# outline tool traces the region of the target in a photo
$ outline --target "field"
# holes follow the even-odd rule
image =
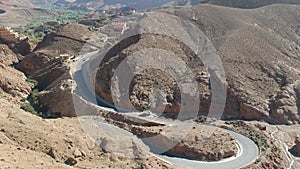
[[[83,17],[89,13],[89,11],[85,10],[71,10],[61,7],[51,6],[45,6],[37,9],[35,10],[44,11],[49,14],[49,15],[37,17],[32,19],[32,20],[29,24],[15,28],[13,29],[21,35],[28,36],[31,40],[33,43],[37,43],[41,41],[45,35],[54,32],[62,26],[69,23],[75,23],[80,21]]]

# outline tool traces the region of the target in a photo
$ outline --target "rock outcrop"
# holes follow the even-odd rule
[[[59,58],[60,57],[55,58],[48,55],[49,54],[41,53],[32,53],[28,55],[15,67],[21,71],[25,73],[29,78],[37,80],[39,83],[39,88],[43,89],[50,85],[59,79],[64,73],[68,71],[68,67],[61,62]]]
[[[294,154],[292,155],[298,156],[296,157],[300,157],[300,139],[298,136],[295,141],[295,144],[290,151]]]
[[[26,76],[21,72],[13,68],[11,65],[18,62],[18,57],[15,53],[10,50],[8,46],[4,45],[0,45],[0,88],[5,92],[15,97],[19,97],[20,98],[25,97],[32,92],[31,91],[33,84],[26,82]]]
[[[67,54],[71,56],[75,55],[76,56],[79,54],[83,47],[86,43],[94,34],[94,32],[89,30],[88,27],[80,24],[68,24],[58,30],[57,32],[49,34],[44,37],[43,41],[38,44],[33,51],[47,54],[52,57],[58,57],[62,54]]]
[[[228,85],[227,92],[227,99],[223,119],[238,119],[263,120],[274,123],[286,124],[299,123],[299,101],[295,96],[295,90],[290,93],[296,99],[284,100],[285,107],[273,106],[273,98],[279,98],[278,94],[293,85],[299,78],[299,63],[300,47],[298,42],[297,23],[296,19],[299,14],[299,6],[277,5],[268,6],[256,9],[244,10],[208,5],[199,5],[189,9],[165,10],[160,11],[188,20],[198,26],[211,41],[222,61],[224,68]],[[100,65],[96,79],[96,92],[108,102],[130,108],[131,104],[138,110],[149,109],[159,112],[155,108],[166,113],[175,112],[174,118],[179,110],[180,104],[177,87],[169,72],[146,70],[137,75],[129,87],[129,96],[127,96],[128,89],[118,89],[111,91],[111,86],[118,86],[113,83],[126,81],[125,77],[118,79],[111,80],[114,76],[120,63],[124,61],[132,72],[142,70],[137,64],[139,61],[129,59],[140,53],[140,57],[147,54],[147,49],[157,49],[175,53],[174,59],[178,57],[183,60],[194,73],[199,86],[200,100],[199,108],[201,113],[209,111],[211,99],[210,81],[213,73],[209,71],[209,67],[204,66],[201,61],[196,60],[189,48],[194,48],[191,46],[185,47],[182,43],[167,36],[142,34],[125,39],[111,49],[104,58]],[[161,22],[152,20],[150,14],[144,17],[141,22],[150,18],[151,24],[147,25],[153,30],[157,29],[166,34],[179,34],[171,28],[178,23],[173,23],[172,18],[168,21],[161,18]],[[161,98],[160,105],[151,104],[151,98]],[[161,64],[159,58],[153,57],[153,63]],[[131,102],[119,103],[129,97]],[[267,16],[275,16],[272,22]],[[148,57],[146,63],[151,62],[152,57]],[[154,88],[161,90],[160,92],[155,92]],[[195,63],[197,66],[188,63]],[[289,13],[284,12],[286,9]]]
[[[288,124],[299,123],[300,121],[300,83],[298,80],[296,83],[282,88],[282,92],[281,90],[274,99],[273,106],[271,114],[272,117],[281,123]]]
[[[19,62],[19,56],[12,51],[6,44],[0,44],[0,63],[2,63],[6,65],[12,65]]]
[[[238,152],[237,144],[234,138],[229,134],[221,130],[213,128],[214,127],[206,128],[201,125],[194,125],[195,126],[159,127],[146,128],[137,126],[130,129],[134,134],[142,138],[145,143],[151,147],[154,152],[167,154],[167,155],[183,157],[190,159],[204,161],[217,161],[228,158],[236,156]],[[211,130],[214,132],[210,133],[202,130],[204,127],[206,131],[207,130]]]
[[[20,54],[24,56],[28,55],[33,49],[33,45],[28,38],[21,40],[17,42],[17,43],[12,46],[13,49],[14,47],[15,52]]]
[[[17,68],[26,74],[29,78],[37,80],[39,84],[38,87],[41,91],[39,95],[39,99],[43,105],[49,108],[46,114],[50,117],[58,117],[62,116],[73,117],[77,115],[74,109],[73,98],[73,87],[75,84],[73,83],[71,70],[72,58],[74,59],[79,54],[87,40],[88,40],[92,33],[86,26],[74,24],[69,24],[62,28],[57,32],[46,36],[43,41],[38,44],[32,53],[28,54],[17,66]]]
[[[135,108],[140,111],[150,109],[154,112],[175,112],[179,112],[180,106],[180,98],[183,97],[190,99],[185,101],[190,104],[186,109],[192,110],[196,108],[192,105],[195,101],[193,99],[195,89],[188,85],[183,85],[189,80],[187,74],[192,72],[187,72],[187,71],[191,65],[198,81],[204,82],[199,85],[199,89],[202,94],[208,92],[208,74],[204,67],[202,62],[194,55],[192,51],[181,43],[173,39],[158,35],[150,34],[140,35],[132,37],[120,42],[116,47],[112,48],[104,58],[102,64],[99,69],[96,78],[95,88],[97,93],[106,100],[112,103],[115,101],[124,108],[130,109],[131,102]],[[123,60],[130,69],[124,70],[120,72],[126,75],[118,74],[122,76],[115,81],[112,80],[113,75],[112,71],[117,69],[119,65]],[[126,102],[128,96],[122,92],[127,92],[126,84],[117,84],[121,86],[115,87],[113,86],[111,91],[110,85],[116,82],[126,82],[126,80],[133,80],[129,86],[130,87],[129,92],[130,103]],[[181,90],[184,90],[186,95],[181,95],[178,86],[179,82],[175,83],[180,79],[178,78],[182,78],[180,82],[182,83]],[[152,65],[156,65],[160,68],[147,69],[143,70],[143,65],[144,63],[146,68]],[[148,48],[159,48],[158,51],[148,51]],[[137,74],[133,79],[127,79],[132,72],[132,75]],[[171,65],[168,73],[165,69],[167,65]],[[132,54],[136,56],[132,58],[124,59]],[[174,52],[177,56],[172,56],[170,51]],[[181,62],[178,62],[175,57],[179,57]],[[159,64],[157,63],[157,59],[161,59]],[[172,71],[174,76],[170,75]],[[123,49],[125,45],[127,48]],[[143,51],[140,53],[137,51]]]

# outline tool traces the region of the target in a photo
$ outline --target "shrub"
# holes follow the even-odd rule
[[[43,105],[40,101],[39,98],[39,91],[38,89],[34,89],[30,95],[27,99],[29,102],[24,103],[21,107],[21,109],[22,109],[35,115],[42,116],[42,118],[47,111],[48,111],[48,107]],[[22,100],[22,101],[26,101],[24,97]]]
[[[263,139],[259,139],[257,144],[259,144],[257,145],[261,148],[269,148],[269,146],[267,142],[267,140]]]
[[[35,115],[39,115],[38,114],[35,110],[31,105],[30,103],[25,103],[21,106],[21,110],[22,109],[25,111]]]
[[[39,105],[39,97],[38,99],[39,94],[39,90],[38,89],[34,89],[31,94],[32,102],[33,100],[34,105]]]
[[[25,80],[28,82],[34,84],[35,87],[39,86],[38,85],[38,81],[37,81],[33,79],[28,78],[28,79]]]
[[[61,64],[62,63],[63,63],[67,61],[68,58],[69,60],[69,57],[68,56],[64,56],[59,58]]]

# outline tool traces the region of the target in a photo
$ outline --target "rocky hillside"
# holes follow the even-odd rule
[[[39,43],[33,51],[36,52],[45,53],[51,55],[51,57],[59,57],[60,54],[78,55],[82,48],[85,43],[90,39],[93,34],[94,33],[87,28],[89,27],[79,24],[69,24],[58,30],[57,32],[46,35],[42,42]]]
[[[6,168],[27,168],[31,169],[38,168],[92,168],[106,168],[109,166],[116,168],[126,168],[130,169],[134,167],[145,166],[155,168],[162,166],[166,166],[167,165],[157,159],[149,158],[144,160],[135,160],[128,158],[120,157],[110,152],[105,151],[100,148],[98,142],[85,133],[78,119],[74,118],[69,118],[46,120],[31,114],[20,109],[20,105],[12,100],[18,100],[18,97],[13,97],[6,93],[0,92],[0,102],[1,100],[0,113],[1,120],[0,129],[0,152],[1,150],[0,161],[1,167]],[[132,141],[124,137],[120,138],[115,135],[113,136],[105,130],[96,130],[99,132],[93,134],[100,136],[99,141],[104,140],[110,140],[106,144],[106,149],[116,148],[116,144],[121,145],[118,140],[131,143]],[[128,153],[136,151],[128,147],[128,148]]]
[[[52,4],[54,5],[61,6],[76,10],[80,9],[81,10],[96,10],[103,6],[104,4],[104,2],[103,1],[95,0],[83,0],[69,1],[61,0],[57,0]]]
[[[225,71],[228,84],[227,101],[223,118],[236,118],[241,119],[264,120],[273,123],[288,124],[299,123],[299,108],[298,81],[300,76],[299,63],[300,50],[299,43],[299,6],[283,5],[275,5],[249,10],[245,10],[209,5],[199,5],[188,9],[170,10],[161,11],[175,15],[190,21],[197,25],[211,40],[217,50],[217,53],[221,58]],[[114,73],[108,73],[117,68],[120,62],[128,56],[140,50],[151,47],[174,52],[178,56],[184,60],[195,71],[199,85],[201,103],[199,106],[201,112],[208,112],[210,97],[210,89],[207,83],[212,72],[206,71],[204,67],[199,70],[199,66],[189,64],[192,63],[197,63],[193,55],[181,43],[165,37],[150,35],[142,35],[123,41],[108,53],[107,57],[99,69],[96,79],[96,87],[97,93],[108,101],[112,103],[111,90],[106,86],[110,86],[110,81],[104,81],[101,79],[111,79]],[[165,112],[178,112],[180,103],[176,86],[174,86],[173,79],[168,78],[162,73],[152,71],[148,71],[140,76],[148,79],[147,83],[142,80],[138,80],[130,86],[130,101],[137,109],[141,110],[147,108],[155,109],[156,105],[151,105],[152,92],[154,88],[152,84],[160,81],[164,81],[158,87],[165,94],[167,109],[166,107]],[[168,30],[168,25],[176,25],[173,23],[163,22]],[[137,61],[133,61],[128,65],[133,67]],[[122,96],[122,88],[117,96]],[[155,94],[154,98],[160,98],[159,94]],[[201,61],[197,64],[201,66]],[[151,24],[155,26],[159,24]]]
[[[179,0],[179,2],[184,3],[189,3],[192,5],[196,5],[200,3],[214,4],[215,5],[231,7],[240,8],[251,9],[269,5],[276,4],[300,4],[300,2],[297,0]]]
[[[38,89],[43,90],[40,95],[40,99],[43,104],[50,108],[48,114],[60,114],[64,116],[73,116],[75,115],[72,96],[72,79],[70,69],[70,62],[73,63],[72,59],[78,56],[86,41],[91,36],[93,32],[89,31],[87,27],[82,25],[76,24],[71,24],[62,28],[55,33],[50,34],[46,36],[42,42],[37,45],[33,52],[26,56],[16,67],[27,75],[29,78],[37,80],[39,83]],[[64,106],[67,104],[69,106]]]
[[[84,131],[81,124],[77,118],[45,119],[25,111],[20,108],[26,101],[27,96],[32,92],[34,85],[27,78],[24,73],[12,67],[22,58],[27,69],[26,74],[36,77],[41,77],[44,75],[52,78],[45,80],[52,85],[46,86],[50,89],[44,91],[41,95],[41,100],[49,104],[51,110],[55,112],[67,112],[68,107],[73,107],[70,102],[72,102],[72,86],[70,84],[69,64],[54,61],[54,58],[45,54],[32,53],[24,58],[21,55],[14,52],[5,44],[0,44],[0,115],[1,119],[0,130],[0,152],[1,150],[0,160],[1,168],[94,168],[107,168],[108,166],[116,168],[127,168],[129,169],[137,167],[158,168],[163,166],[167,169],[167,164],[155,158],[151,157],[144,160],[138,160],[115,155],[114,152],[107,152],[113,148],[122,149],[116,147],[116,144],[125,147],[117,141],[132,143],[124,151],[133,155],[140,154],[146,154],[149,152],[144,147],[140,147],[129,138],[123,136],[111,135],[108,131],[99,129],[94,134],[99,138],[93,137],[93,138]],[[66,68],[62,73],[61,77],[56,76],[61,69],[59,68]],[[102,141],[105,142],[105,150],[98,146]],[[87,112],[94,112],[94,109],[83,109]],[[53,77],[57,77],[56,82],[51,83]],[[43,72],[47,69],[41,69],[48,66],[48,72]],[[58,108],[66,108],[62,110]],[[36,67],[38,65],[43,67]]]
[[[18,97],[26,97],[31,91],[31,87],[32,89],[33,85],[25,81],[26,77],[23,73],[18,71],[12,67],[10,65],[14,64],[18,62],[19,62],[19,56],[12,51],[9,47],[3,44],[0,44],[0,73],[1,71],[0,78],[0,85],[1,91],[11,95],[11,96]]]
[[[181,133],[189,132],[188,137],[182,141],[177,133],[179,129],[171,127],[159,126],[146,126],[126,119],[116,113],[106,111],[98,109],[84,101],[73,92],[75,84],[73,80],[71,71],[73,62],[69,59],[63,61],[58,57],[60,53],[53,55],[52,49],[61,45],[65,45],[64,52],[74,52],[71,54],[79,54],[82,43],[77,43],[81,36],[88,33],[84,31],[87,27],[70,24],[66,26],[56,33],[60,38],[56,40],[49,36],[45,38],[43,42],[39,44],[35,51],[24,57],[17,67],[25,73],[15,70],[11,65],[18,62],[18,55],[13,52],[5,44],[1,45],[0,66],[4,68],[0,72],[7,72],[0,76],[0,104],[0,117],[2,117],[2,122],[0,125],[0,150],[6,154],[0,156],[1,162],[1,166],[15,168],[19,167],[34,168],[47,168],[51,167],[66,168],[114,168],[134,168],[138,167],[155,168],[177,168],[150,155],[148,148],[129,137],[122,135],[113,134],[109,131],[96,125],[94,121],[89,121],[89,118],[69,118],[65,116],[75,116],[75,113],[73,99],[79,100],[80,106],[80,115],[89,114],[102,115],[108,123],[111,123],[131,132],[140,137],[148,135],[153,136],[162,133],[163,144],[170,145],[168,144],[180,141],[179,145],[170,151],[170,153],[197,159],[213,161],[235,156],[238,150],[235,141],[231,135],[218,130],[214,134],[211,140],[204,140],[206,144],[199,144],[202,139],[199,133],[202,126],[200,125],[195,126],[191,132],[183,129]],[[26,80],[24,73],[30,77],[38,80],[39,84],[38,89],[45,89],[38,95],[38,99],[49,108],[49,114],[60,113],[61,119],[45,119],[31,114],[20,109],[21,105],[26,97],[32,92],[33,85]],[[86,128],[82,128],[82,123],[87,123],[91,133],[88,132]],[[119,151],[126,151],[126,157],[118,154]],[[70,44],[74,41],[68,48],[66,44]],[[77,39],[73,39],[76,34]]]
[[[1,24],[6,26],[15,27],[23,26],[31,22],[34,18],[38,18],[39,17],[53,15],[53,14],[48,11],[37,8],[37,5],[32,2],[33,1],[28,0],[22,1],[24,0],[14,0],[10,1],[2,0],[0,2],[0,9],[7,11],[3,14],[1,14],[0,23]]]
[[[1,6],[12,7],[28,7],[33,6],[33,3],[29,0],[14,0],[8,1],[4,0],[0,0],[0,4]]]
[[[142,0],[144,1],[136,0],[125,0],[127,1],[121,0],[104,0],[105,4],[110,5],[114,4],[118,4],[118,3],[122,4],[139,9],[146,9],[157,8],[173,0]]]
[[[299,22],[296,18],[300,15],[299,10],[299,6],[279,5],[275,5],[246,11],[242,10],[219,7],[199,6],[192,8],[193,12],[186,10],[175,11],[175,15],[182,16],[188,18],[195,16],[195,23],[207,34],[214,44],[218,51],[223,63],[228,81],[229,88],[226,112],[236,112],[238,116],[253,119],[267,119],[274,120],[280,123],[299,123],[299,109],[288,109],[289,104],[283,104],[284,108],[279,111],[275,112],[274,109],[273,99],[278,97],[279,93],[290,86],[291,92],[299,90],[295,88],[299,79],[299,55],[300,51],[298,37],[299,39]],[[299,104],[299,96],[292,94],[287,97],[293,97],[291,106]],[[205,19],[200,19],[201,16],[208,17]]]
[[[167,146],[171,143],[179,143],[167,153],[172,155],[185,156],[193,159],[213,161],[235,156],[238,150],[236,143],[231,135],[218,130],[205,143],[201,137],[203,124],[195,125],[184,139],[180,136],[187,130],[152,122],[141,123],[117,113],[97,108],[75,94],[76,83],[73,78],[73,65],[87,40],[95,34],[86,27],[78,24],[70,24],[49,35],[31,52],[30,46],[26,45],[14,46],[0,45],[0,115],[1,119],[0,134],[0,165],[6,168],[102,168],[181,168],[169,164],[155,157],[139,159],[149,154],[147,147],[134,139],[113,133],[96,123],[94,119],[100,118],[108,123],[128,131],[141,138],[162,134],[157,145]],[[275,5],[246,10],[209,5],[201,5],[190,8],[171,10],[161,10],[156,13],[167,13],[191,21],[207,35],[215,47],[225,69],[227,84],[227,101],[223,118],[230,119],[264,120],[271,123],[290,124],[299,123],[300,78],[299,61],[300,52],[299,39],[299,6],[285,5]],[[206,67],[204,63],[209,55],[204,55],[204,60],[199,60],[191,48],[179,40],[162,35],[148,33],[131,37],[119,43],[108,52],[98,70],[96,81],[96,92],[109,102],[114,102],[111,93],[115,92],[120,96],[124,96],[122,90],[111,92],[110,85],[113,73],[124,58],[132,55],[137,58],[127,60],[129,66],[145,62],[158,65],[165,61],[179,69],[174,69],[179,77],[185,77],[185,69],[190,68],[196,76],[200,96],[200,105],[184,105],[192,109],[200,107],[201,116],[209,110],[211,95],[210,81],[213,77],[218,79],[216,67]],[[300,146],[298,125],[279,127],[260,122],[226,121],[221,125],[238,132],[252,139],[261,150],[260,159],[247,168],[284,168],[292,162],[287,160],[286,143],[294,157],[299,156]],[[175,80],[166,71],[149,69],[139,73],[130,84],[129,102],[139,110],[150,109],[157,113],[166,106],[164,115],[174,118],[183,104],[180,99],[184,97],[191,100],[195,97],[195,88],[183,86],[186,95],[182,96]],[[27,99],[31,97],[34,86],[28,78],[36,79],[39,83],[38,87],[41,91],[37,95],[39,101],[48,108],[45,119],[19,109]],[[147,21],[150,15],[145,15],[142,21],[147,25],[165,26],[164,32],[182,31],[179,22],[168,22],[168,18]],[[93,115],[91,119],[85,117],[71,118],[77,115]],[[180,58],[183,62],[165,59],[165,57]],[[126,157],[115,155],[121,151],[126,151]],[[88,133],[83,127],[84,122],[92,132]],[[299,157],[293,165],[295,169],[300,163]],[[73,109],[79,102],[79,111]],[[94,46],[89,50],[95,50],[99,46]],[[149,53],[148,49],[158,49]],[[186,67],[182,67],[182,63],[186,63]],[[199,116],[199,123],[203,122]]]

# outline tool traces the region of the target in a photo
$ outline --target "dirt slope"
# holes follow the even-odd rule
[[[256,118],[254,114],[261,114],[262,117],[267,116],[281,123],[299,122],[299,110],[292,111],[283,111],[280,115],[273,118],[275,114],[273,110],[272,99],[277,96],[277,92],[284,90],[283,87],[292,86],[299,80],[299,57],[300,55],[298,25],[299,27],[299,6],[279,5],[273,5],[251,10],[247,10],[233,9],[207,5],[205,6],[197,6],[192,8],[192,12],[188,10],[180,10],[175,12],[176,15],[182,16],[188,18],[197,17],[195,22],[211,38],[222,60],[230,88],[229,99],[228,103],[232,105],[232,101],[236,98],[241,102],[238,106],[232,109],[227,109],[228,112],[232,112],[237,111],[237,115],[239,115],[250,118]],[[296,97],[294,101],[295,106],[299,104],[299,98]],[[244,106],[249,107],[245,110],[241,110]],[[295,114],[294,118],[287,114]],[[256,109],[251,111],[251,108]],[[258,116],[258,119],[262,118]]]

